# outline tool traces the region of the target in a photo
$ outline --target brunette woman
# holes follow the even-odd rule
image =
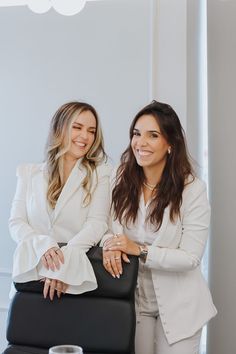
[[[136,313],[137,317],[136,338],[136,354],[194,354],[198,353],[202,328],[216,313],[209,290],[201,272],[201,261],[207,241],[210,213],[205,184],[195,176],[187,152],[183,129],[176,112],[167,104],[154,101],[138,113],[131,124],[130,133],[130,144],[121,157],[121,163],[112,179],[112,210],[110,234],[105,235],[103,239],[103,263],[106,270],[116,277],[122,276],[122,258],[128,263],[128,255],[137,255],[140,259],[138,282],[136,293]]]

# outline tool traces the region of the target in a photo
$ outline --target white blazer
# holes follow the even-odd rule
[[[174,223],[170,222],[169,213],[170,209],[168,206],[165,210],[162,224],[156,235],[155,240],[151,246],[148,246],[148,253],[146,264],[151,270],[155,293],[158,304],[160,317],[167,340],[170,345],[182,339],[190,337],[206,324],[217,312],[212,300],[207,284],[201,272],[200,264],[204,251],[208,235],[208,231],[210,216],[210,208],[208,203],[205,184],[196,177],[195,180],[186,186],[183,193],[183,199],[180,211],[182,216]],[[118,221],[111,218],[110,225],[111,233],[124,233],[124,228]],[[106,234],[101,242],[103,243],[111,234]]]
[[[69,284],[68,293],[77,294],[95,289],[98,285],[91,265],[86,255],[89,248],[98,243],[107,229],[107,221],[109,210],[109,179],[111,168],[106,164],[99,165],[93,175],[92,190],[92,202],[87,206],[83,206],[83,200],[86,194],[81,184],[86,174],[86,170],[79,160],[74,167],[64,187],[56,204],[54,211],[49,210],[46,196],[48,183],[47,176],[46,164],[32,164],[20,166],[17,171],[18,180],[15,196],[13,200],[9,225],[11,236],[18,243],[14,254],[13,267],[13,282],[23,282],[41,279],[45,277],[57,279]],[[43,254],[51,247],[58,247],[58,243],[68,243],[62,249],[66,262],[56,271],[47,270],[40,260]]]

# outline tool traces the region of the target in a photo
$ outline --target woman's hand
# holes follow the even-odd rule
[[[44,285],[43,294],[45,299],[49,294],[50,301],[51,300],[53,300],[55,293],[56,290],[57,294],[58,298],[60,298],[61,294],[61,293],[65,293],[69,285],[59,280],[58,280],[46,278],[44,280]]]
[[[104,251],[119,251],[124,253],[125,254],[140,256],[140,249],[138,244],[128,238],[126,235],[117,234],[112,237],[108,239],[105,243],[104,248],[103,246]]]
[[[59,247],[52,247],[44,253],[44,254],[41,258],[42,262],[44,266],[47,270],[49,269],[53,271],[55,271],[55,269],[60,269],[60,261],[63,265],[64,263],[64,256],[62,252]]]
[[[127,255],[119,251],[107,251],[103,249],[103,265],[106,270],[115,278],[115,277],[120,278],[120,274],[121,276],[123,272],[122,264],[122,260],[126,262],[126,263],[130,263],[129,259],[128,259]]]

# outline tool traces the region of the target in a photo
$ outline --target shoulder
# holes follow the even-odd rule
[[[207,193],[206,183],[197,177],[192,178],[192,176],[187,182],[184,189],[183,194],[183,204],[188,205],[192,205],[192,206],[200,204],[203,205],[207,205],[209,204],[208,200]]]
[[[45,164],[44,163],[38,164],[33,164],[30,163],[26,164],[22,164],[17,167],[16,174],[19,177],[27,177],[32,175],[36,173],[38,173],[43,170],[44,170],[45,166]]]
[[[199,192],[206,191],[206,183],[202,180],[199,178],[195,176],[189,176],[186,181],[184,190],[184,194],[190,194]]]
[[[96,171],[98,178],[106,177],[110,177],[111,173],[112,173],[112,169],[113,169],[110,163],[106,162],[105,162],[98,164],[96,167]]]

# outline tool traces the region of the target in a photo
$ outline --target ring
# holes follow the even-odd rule
[[[117,246],[121,245],[121,242],[118,241],[116,244]]]
[[[120,257],[115,257],[115,260],[120,260]]]
[[[51,280],[47,278],[45,282],[47,284],[51,284]]]

